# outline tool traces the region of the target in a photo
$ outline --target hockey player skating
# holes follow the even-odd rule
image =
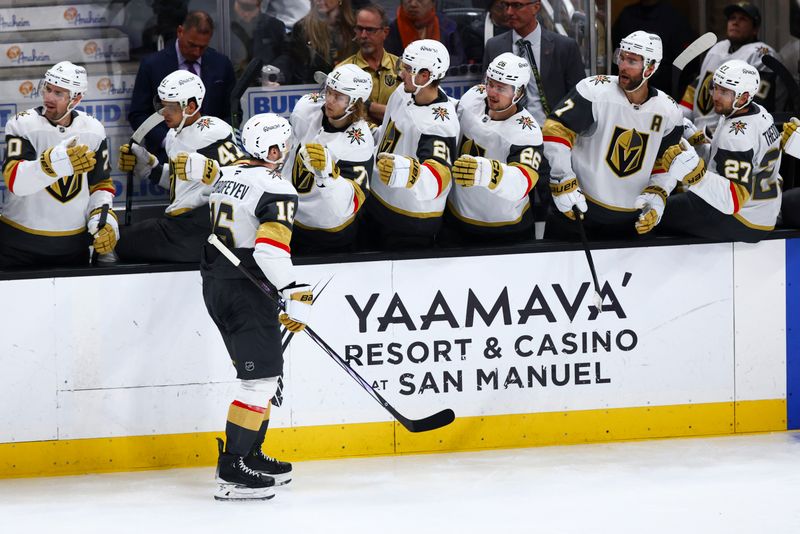
[[[280,323],[293,332],[302,331],[310,312],[313,296],[309,285],[297,282],[289,251],[294,217],[297,206],[297,193],[290,182],[281,178],[280,169],[290,149],[292,130],[287,120],[272,114],[260,114],[249,119],[242,129],[242,142],[251,159],[233,166],[223,167],[209,198],[214,234],[228,246],[251,272],[267,280],[285,301],[285,311],[279,315],[274,305],[235,267],[211,245],[206,244],[202,254],[201,267],[204,300],[210,315],[219,329],[237,372],[240,388],[229,408],[224,449],[221,439],[217,475],[219,488],[216,499],[267,499],[273,496],[271,486],[287,483],[291,477],[291,464],[265,456],[262,449],[269,422],[270,400],[276,391],[279,377],[283,370]]]
[[[111,206],[116,191],[109,177],[108,144],[104,129],[100,122],[75,108],[87,90],[87,74],[83,67],[64,61],[47,70],[39,88],[43,96],[43,105],[19,113],[7,122],[5,131],[7,147],[3,173],[7,189],[0,219],[0,267],[89,264],[89,244],[100,254],[112,253],[119,236],[116,215],[110,209],[104,227],[97,229],[103,205]]]
[[[523,101],[530,76],[530,68],[526,60],[511,53],[503,53],[491,62],[487,69],[485,84],[473,87],[461,98],[457,109],[461,127],[461,156],[454,162],[452,172],[455,185],[451,191],[440,242],[450,241],[462,245],[487,241],[492,243],[531,240],[533,219],[528,195],[538,180],[538,171],[542,156],[542,133],[533,116],[525,109]]]
[[[728,60],[739,59],[760,70],[761,84],[753,97],[762,105],[765,101],[774,102],[774,94],[776,87],[774,73],[763,65],[762,57],[767,54],[777,56],[775,50],[757,38],[761,20],[759,9],[747,1],[725,7],[724,14],[727,18],[726,34],[727,38],[717,43],[707,52],[702,64],[698,78],[688,86],[680,102],[683,114],[692,121],[698,130],[707,130],[712,133],[720,117],[718,113],[714,111],[715,105],[712,93],[713,76],[717,68]]]
[[[351,251],[355,245],[359,211],[363,205],[374,163],[374,141],[367,122],[364,102],[368,99],[372,86],[371,76],[355,65],[347,64],[334,69],[327,77],[324,94],[312,93],[302,97],[293,110],[290,120],[297,144],[283,170],[283,176],[293,183],[299,195],[299,200],[292,237],[292,252],[296,254]]]
[[[661,91],[649,86],[648,80],[657,69],[662,58],[662,44],[658,35],[637,31],[622,39],[616,59],[619,69],[619,76],[599,75],[583,79],[555,108],[543,127],[545,155],[551,164],[551,188],[554,203],[560,213],[551,215],[544,233],[548,237],[573,238],[578,230],[575,220],[574,207],[585,214],[585,229],[590,236],[623,237],[650,232],[658,223],[663,213],[667,197],[675,185],[675,176],[665,172],[661,159],[666,149],[679,142],[683,129],[683,118],[674,100]]]
[[[687,145],[670,147],[664,157],[664,164],[669,173],[682,180],[689,191],[669,198],[661,230],[666,231],[678,231],[706,238],[752,242],[760,241],[774,228],[781,205],[781,189],[779,171],[781,156],[781,133],[775,125],[772,116],[762,107],[752,101],[760,85],[759,71],[741,60],[731,60],[720,66],[714,73],[712,91],[715,112],[720,118],[711,143],[707,169],[702,159]]]
[[[377,164],[371,180],[371,195],[367,203],[370,228],[364,228],[378,233],[377,240],[382,248],[395,249],[431,246],[440,227],[446,199],[451,187],[451,166],[459,131],[459,125],[454,105],[439,86],[449,67],[449,54],[442,43],[423,38],[408,45],[402,55],[399,69],[403,87],[396,90],[389,99],[379,134],[381,140],[377,149]]]
[[[243,156],[233,140],[232,128],[224,121],[215,117],[201,115],[200,110],[205,94],[205,87],[198,75],[180,69],[164,77],[158,88],[158,96],[164,121],[170,129],[165,139],[165,147],[169,162],[162,164],[141,145],[121,145],[118,162],[121,172],[133,171],[138,178],[149,176],[150,180],[169,190],[170,198],[164,217],[149,219],[121,229],[125,244],[116,250],[122,261],[151,261],[198,262],[201,249],[210,231],[208,200],[211,185],[217,179],[220,166],[231,164]]]

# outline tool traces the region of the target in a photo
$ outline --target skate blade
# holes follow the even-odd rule
[[[219,483],[218,488],[214,495],[215,500],[224,501],[240,501],[259,500],[263,501],[273,498],[275,494],[271,487],[263,488],[251,488],[239,485],[226,483]]]
[[[292,481],[292,474],[290,471],[289,473],[279,474],[272,474],[266,473],[270,476],[275,480],[275,486],[282,486],[287,484]]]

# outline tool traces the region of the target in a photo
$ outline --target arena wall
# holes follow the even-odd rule
[[[800,240],[769,240],[758,244],[701,244],[596,250],[594,256],[605,299],[602,314],[593,308],[591,280],[582,250],[409,260],[392,260],[299,266],[303,279],[328,284],[315,304],[310,325],[400,412],[415,419],[451,407],[458,419],[444,429],[422,434],[408,433],[304,335],[295,336],[286,355],[284,406],[273,409],[267,452],[289,460],[482,449],[772,431],[800,427],[798,321]],[[0,477],[14,477],[208,465],[216,462],[215,437],[221,435],[236,380],[224,346],[204,307],[198,271],[1,280],[0,347]]]

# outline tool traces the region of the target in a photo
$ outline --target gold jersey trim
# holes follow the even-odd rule
[[[190,212],[191,210],[195,208],[179,208],[172,211],[166,213],[167,216],[171,216],[173,217],[181,215]]]
[[[602,207],[609,210],[618,212],[631,213],[638,211],[638,209],[634,208],[623,208],[609,205],[600,201],[589,195],[584,191],[584,196],[593,203]]]
[[[738,213],[733,215],[735,219],[747,227],[755,230],[770,231],[774,230],[775,226],[774,225],[770,226],[764,226],[755,224],[751,222],[744,218],[741,214]]]
[[[374,189],[371,194],[385,207],[391,211],[407,217],[422,219],[441,217],[443,212],[442,211],[436,212],[413,212],[405,210],[401,208],[390,205],[389,203],[380,197]]]
[[[494,227],[492,228],[507,226],[511,226],[520,223],[524,215],[530,207],[530,203],[527,203],[519,216],[515,219],[511,221],[495,222],[489,222],[481,221],[469,218],[459,213],[452,202],[448,201],[447,204],[452,214],[458,219],[465,223],[472,225],[484,227]]]
[[[315,231],[320,231],[334,233],[339,232],[351,225],[355,219],[355,214],[342,224],[338,226],[331,228],[323,228],[304,225],[295,219],[293,225],[304,230]]]
[[[38,230],[29,228],[5,217],[0,216],[0,221],[18,230],[34,235],[53,237],[61,237],[78,235],[86,231],[86,227],[78,228],[80,229],[61,231],[56,231]]]
[[[265,222],[260,225],[256,234],[256,241],[259,239],[267,239],[282,244],[289,248],[292,231],[282,223],[274,222]]]

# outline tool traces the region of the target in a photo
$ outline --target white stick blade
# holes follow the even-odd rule
[[[210,234],[207,241],[218,249],[233,265],[238,267],[241,261],[225,244],[221,242],[215,234]]]
[[[691,61],[712,47],[717,41],[716,35],[712,32],[707,32],[706,34],[702,35],[688,46],[684,51],[679,54],[673,62],[673,66],[681,70]]]
[[[144,138],[152,129],[163,121],[164,117],[159,113],[155,112],[146,119],[136,130],[130,138],[137,144],[141,144]]]

